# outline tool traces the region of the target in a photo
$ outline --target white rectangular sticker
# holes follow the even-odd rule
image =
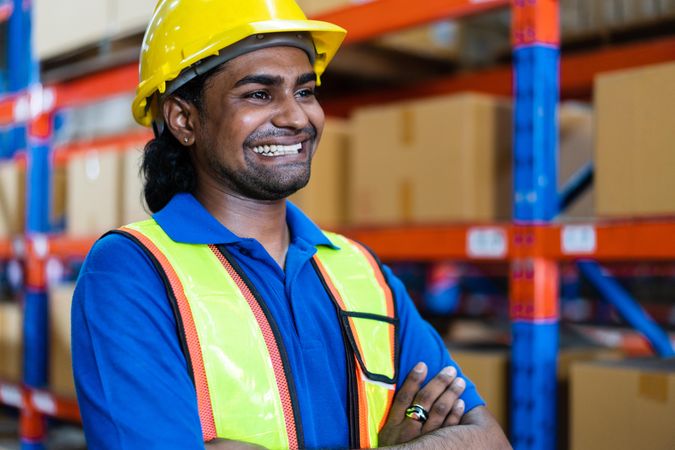
[[[477,227],[469,230],[467,238],[467,252],[470,257],[481,258],[502,258],[506,256],[508,248],[508,240],[506,230],[496,227]]]
[[[22,394],[20,389],[18,386],[6,384],[0,384],[0,399],[2,399],[2,403],[9,405],[14,407],[21,408],[23,403],[22,400]]]
[[[561,235],[561,246],[563,254],[594,254],[597,248],[597,240],[595,227],[591,225],[568,225],[563,227]]]

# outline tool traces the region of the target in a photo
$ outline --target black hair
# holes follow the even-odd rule
[[[165,125],[160,135],[151,140],[145,145],[143,158],[140,170],[144,181],[143,193],[147,206],[152,213],[159,211],[168,203],[175,194],[182,192],[193,192],[197,182],[197,176],[187,148],[181,144]],[[204,114],[203,101],[204,88],[208,79],[215,71],[194,78],[175,91],[172,95],[179,97],[193,104],[198,110],[200,115]]]

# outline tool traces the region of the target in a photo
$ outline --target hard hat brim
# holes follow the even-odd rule
[[[140,76],[144,81],[139,84],[136,95],[132,103],[132,112],[136,121],[143,126],[150,126],[153,120],[149,105],[150,98],[156,93],[162,94],[166,89],[166,82],[176,78],[184,70],[193,64],[210,56],[217,55],[221,49],[251,35],[281,32],[310,32],[317,53],[314,68],[318,82],[326,67],[333,58],[343,41],[347,32],[343,28],[327,22],[310,20],[269,20],[249,23],[234,29],[230,29],[221,35],[215,35],[207,46],[201,45],[193,49],[187,44],[182,50],[183,58],[179,65],[174,68],[164,67],[147,77]]]

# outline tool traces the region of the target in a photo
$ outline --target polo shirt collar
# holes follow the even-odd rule
[[[171,239],[177,242],[193,244],[234,244],[245,239],[236,235],[223,225],[190,193],[179,193],[174,196],[164,208],[152,216]],[[298,208],[287,200],[286,220],[291,234],[291,242],[301,239],[312,246],[325,246],[336,248],[320,229]]]

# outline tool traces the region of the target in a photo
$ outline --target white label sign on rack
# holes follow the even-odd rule
[[[502,228],[496,227],[477,227],[469,229],[467,236],[467,252],[470,257],[481,258],[502,258],[506,256],[508,248],[508,240],[506,231]]]
[[[44,414],[52,416],[56,414],[56,404],[51,394],[47,392],[41,391],[34,391],[32,396],[32,400],[35,407],[38,411]]]
[[[18,386],[7,384],[0,384],[0,399],[2,399],[2,402],[6,404],[14,407],[21,408],[23,403],[22,400],[22,394],[20,389]]]
[[[597,239],[595,227],[591,225],[568,225],[563,227],[561,234],[561,249],[564,254],[594,254],[597,248]]]

